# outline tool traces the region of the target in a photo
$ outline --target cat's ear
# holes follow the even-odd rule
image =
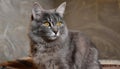
[[[33,19],[40,19],[43,9],[44,10],[40,5],[39,3],[35,2],[32,9],[32,13]]]
[[[66,7],[66,2],[63,2],[56,10],[56,12],[60,14],[60,15],[62,18]]]

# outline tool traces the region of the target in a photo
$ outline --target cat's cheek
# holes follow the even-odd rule
[[[47,33],[47,36],[51,37],[56,35],[55,34],[54,32],[49,32],[51,33]]]
[[[58,38],[60,35],[60,31],[58,31],[56,35]]]

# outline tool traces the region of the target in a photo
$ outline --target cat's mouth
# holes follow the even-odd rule
[[[57,36],[52,36],[48,37],[49,40],[53,40],[57,39]]]
[[[51,40],[56,40],[59,36],[60,35],[59,32],[59,31],[55,34],[54,32],[53,35],[48,36],[48,39]]]

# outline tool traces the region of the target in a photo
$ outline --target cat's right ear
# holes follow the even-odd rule
[[[32,13],[33,19],[40,19],[41,18],[41,14],[43,10],[43,9],[40,5],[39,3],[35,2],[32,9]]]
[[[66,2],[63,2],[56,10],[56,12],[60,14],[60,15],[62,18],[66,7]]]

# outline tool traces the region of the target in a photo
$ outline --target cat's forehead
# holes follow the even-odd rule
[[[43,17],[60,17],[58,13],[54,13],[53,11],[53,13],[45,12],[43,13]]]
[[[43,19],[51,20],[49,19],[56,20],[61,19],[60,15],[58,13],[52,12],[48,13],[50,12],[44,12],[43,15]]]

